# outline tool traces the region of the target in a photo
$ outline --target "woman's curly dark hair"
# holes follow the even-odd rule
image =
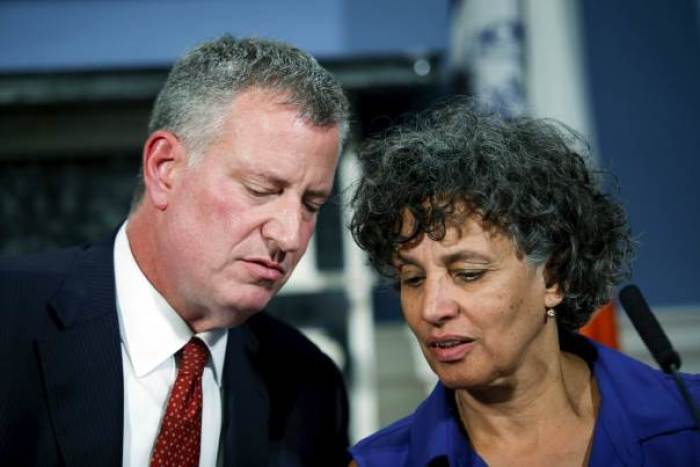
[[[600,189],[582,154],[587,155],[587,147],[573,131],[553,121],[522,118],[505,121],[468,98],[454,98],[447,103],[423,113],[367,142],[359,152],[362,174],[352,200],[353,215],[349,226],[356,241],[368,254],[371,262],[383,275],[397,279],[393,261],[398,247],[426,235],[437,241],[445,235],[445,224],[463,213],[462,205],[479,215],[484,223],[510,236],[518,252],[533,264],[546,263],[546,277],[549,283],[558,282],[564,297],[557,309],[558,325],[573,331],[587,322],[594,310],[609,300],[612,288],[628,275],[633,244],[623,208]],[[402,220],[404,211],[408,209],[416,220],[411,235],[402,235]]]

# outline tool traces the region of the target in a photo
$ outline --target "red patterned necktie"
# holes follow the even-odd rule
[[[199,465],[202,409],[202,373],[208,358],[208,350],[206,346],[199,338],[193,337],[181,350],[181,360],[175,383],[172,390],[151,457],[150,467],[163,467],[168,466],[187,467]]]

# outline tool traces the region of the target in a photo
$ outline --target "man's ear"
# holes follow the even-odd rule
[[[179,139],[173,133],[163,130],[158,130],[150,135],[144,144],[143,153],[143,176],[145,188],[145,196],[149,198],[155,207],[160,210],[166,209],[168,205],[175,178],[175,172],[184,165],[186,156],[185,149]]]

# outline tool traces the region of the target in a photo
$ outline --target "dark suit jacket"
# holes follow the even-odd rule
[[[0,259],[0,466],[23,465],[118,466],[122,464],[123,415],[124,386],[113,269],[113,239],[98,244],[31,257]],[[322,466],[347,465],[347,399],[341,374],[330,360],[296,330],[260,312],[241,327],[229,330],[225,364],[222,438],[224,466]]]

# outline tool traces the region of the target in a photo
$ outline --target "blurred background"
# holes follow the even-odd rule
[[[344,228],[348,214],[343,208],[348,189],[357,175],[352,152],[364,138],[394,122],[405,112],[422,109],[437,99],[455,93],[476,95],[508,117],[525,114],[560,119],[589,138],[598,165],[615,173],[620,187],[609,187],[625,204],[639,247],[632,280],[640,286],[682,357],[684,371],[700,372],[700,285],[696,269],[700,263],[700,1],[696,0],[454,0],[311,0],[296,3],[280,0],[196,1],[172,0],[0,1],[0,254],[22,254],[94,240],[112,232],[126,216],[139,165],[150,107],[173,61],[197,43],[228,32],[238,36],[254,35],[284,40],[311,52],[338,77],[349,93],[354,113],[351,141],[341,164],[335,198],[323,211],[310,250],[290,282],[268,308],[270,312],[302,328],[341,366],[350,388],[354,440],[410,412],[435,382],[403,323],[394,290],[370,271]],[[613,299],[603,323],[611,345],[651,363],[651,359]]]

